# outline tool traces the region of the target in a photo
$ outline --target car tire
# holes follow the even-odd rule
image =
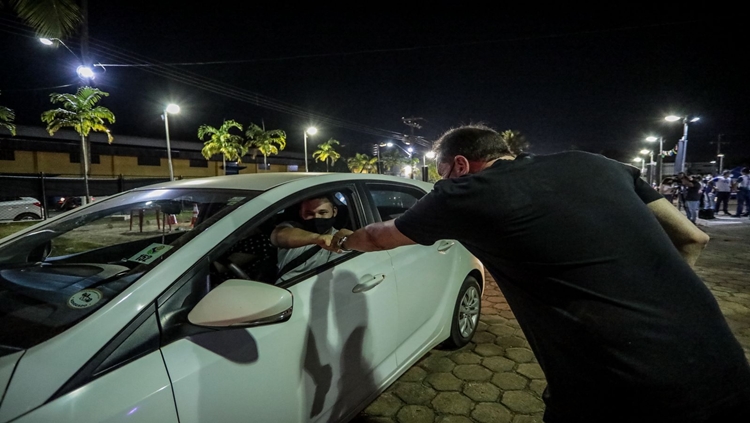
[[[472,276],[467,276],[459,290],[451,320],[451,329],[449,338],[441,344],[441,349],[446,349],[450,350],[460,348],[469,343],[477,329],[481,310],[481,287],[477,280]]]
[[[33,213],[22,213],[14,218],[14,221],[23,221],[38,220],[42,218],[38,215]]]

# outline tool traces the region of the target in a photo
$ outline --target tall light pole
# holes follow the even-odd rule
[[[679,116],[671,115],[664,118],[670,122],[675,122],[681,120],[684,128],[683,132],[683,136],[678,142],[677,154],[675,162],[675,173],[684,172],[685,168],[686,152],[688,141],[688,124],[699,120],[698,117],[685,116],[681,117]]]
[[[644,169],[645,164],[645,160],[644,159],[640,157],[637,157],[633,159],[633,162],[640,163],[641,163],[641,173],[642,175],[645,171],[645,167]]]
[[[654,168],[655,164],[653,160],[653,151],[649,149],[642,149],[639,154],[648,155],[649,155],[650,159],[649,164],[648,181],[650,185],[653,185],[654,173]]]
[[[646,139],[647,142],[652,142],[659,141],[659,148],[657,158],[657,166],[658,170],[657,177],[657,183],[661,183],[663,176],[663,137],[648,136]]]
[[[316,134],[318,130],[315,126],[310,126],[303,132],[304,136],[304,154],[305,168],[305,172],[309,172],[308,167],[307,141],[308,134],[312,136]]]
[[[718,154],[717,156],[719,159],[719,165],[718,172],[716,173],[720,174],[722,173],[724,169],[723,166],[724,154]]]
[[[384,143],[375,143],[374,146],[373,151],[376,155],[377,159],[377,161],[376,165],[378,174],[381,174],[381,166],[380,151],[380,147],[387,145]]]
[[[168,114],[176,114],[180,112],[180,108],[177,104],[169,103],[166,107],[162,116],[165,123],[166,139],[169,172],[170,176],[170,181],[174,180],[173,166],[172,162],[170,140],[169,133]]]

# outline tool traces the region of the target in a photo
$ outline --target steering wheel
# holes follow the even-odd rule
[[[237,278],[241,279],[250,280],[251,278],[237,265],[230,260],[226,258],[215,261],[215,266],[221,271],[227,271]]]

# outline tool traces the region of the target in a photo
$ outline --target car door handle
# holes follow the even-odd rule
[[[379,284],[387,277],[383,274],[372,276],[365,276],[364,281],[354,286],[352,290],[353,293],[365,292],[373,288]]]
[[[441,241],[437,248],[437,252],[444,253],[455,245],[455,241]]]

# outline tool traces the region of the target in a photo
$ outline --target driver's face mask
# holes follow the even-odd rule
[[[333,228],[336,218],[332,217],[333,218],[315,218],[302,221],[303,229],[307,231],[320,234],[324,234],[328,232]]]

